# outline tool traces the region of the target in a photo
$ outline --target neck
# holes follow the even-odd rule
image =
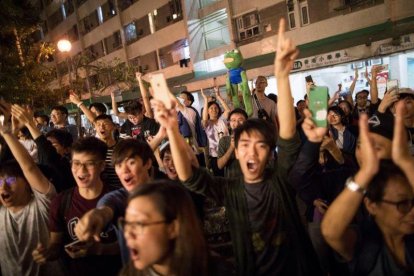
[[[7,208],[13,213],[17,213],[18,212],[28,205],[32,197],[31,192],[28,192],[23,195],[24,196],[19,197],[19,199],[16,205]]]
[[[341,124],[335,124],[337,125],[332,125],[336,130],[340,131],[344,130],[345,126]]]
[[[116,143],[115,139],[112,136],[112,135],[109,137],[104,137],[100,139],[104,142],[105,142],[105,144],[109,147],[111,147],[115,145]]]
[[[161,275],[173,275],[171,271],[170,270],[170,263],[171,261],[169,257],[166,261],[165,259],[161,264],[154,264],[152,267],[153,270],[155,270],[155,272]]]
[[[263,89],[263,91],[256,90],[256,94],[259,99],[262,99],[266,97]]]
[[[79,186],[79,192],[82,197],[86,199],[94,199],[100,195],[103,189],[103,184],[101,180],[99,179],[96,184],[92,187],[84,188],[80,188]]]

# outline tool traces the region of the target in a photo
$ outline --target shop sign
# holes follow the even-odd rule
[[[339,50],[337,51],[331,52],[319,55],[317,55],[301,59],[299,59],[294,62],[292,72],[298,71],[307,70],[316,68],[329,66],[338,64],[358,59],[356,57],[352,57],[348,56],[346,50]]]
[[[406,50],[414,48],[414,34],[410,34],[408,35],[400,36],[399,45],[392,45],[392,43],[388,43],[380,45],[377,51],[379,55],[383,55],[392,53]]]

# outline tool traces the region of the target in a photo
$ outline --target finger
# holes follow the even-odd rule
[[[281,18],[279,22],[278,35],[278,44],[277,42],[278,49],[281,49],[282,45],[282,43],[284,40],[284,35],[286,27],[286,23],[284,19],[285,18]]]
[[[360,115],[359,124],[360,136],[361,144],[363,147],[368,146],[372,145],[371,144],[369,137],[368,118],[369,117],[365,114]]]

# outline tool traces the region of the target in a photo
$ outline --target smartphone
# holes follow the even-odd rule
[[[309,83],[314,83],[311,75],[309,75],[305,77],[306,82]]]
[[[315,123],[317,127],[327,127],[327,120],[328,98],[328,87],[318,86],[314,86],[310,88],[309,99],[309,108],[312,113],[312,118]]]
[[[387,83],[386,88],[387,86],[387,91],[389,91],[394,90],[392,91],[394,94],[398,94],[399,90],[398,92],[399,84],[398,79],[389,79],[391,80],[387,80]]]
[[[77,249],[75,248],[83,246],[87,243],[84,241],[77,240],[64,246],[65,249],[72,250]]]
[[[154,99],[158,100],[162,102],[163,102],[167,109],[172,109],[171,93],[167,85],[165,77],[163,73],[155,73],[150,76],[150,80],[151,86],[154,92],[154,96],[153,94]]]

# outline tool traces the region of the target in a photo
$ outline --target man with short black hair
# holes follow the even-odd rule
[[[121,134],[126,134],[126,135],[134,138],[138,138],[144,141],[146,137],[151,136],[155,136],[158,131],[159,126],[154,119],[149,118],[144,115],[143,107],[141,103],[135,100],[128,103],[124,108],[127,115],[128,119],[121,127]]]
[[[61,105],[57,106],[53,106],[51,113],[50,120],[53,124],[54,125],[48,129],[50,130],[54,128],[57,129],[63,129],[67,131],[72,135],[73,141],[76,141],[78,138],[78,130],[76,125],[72,125],[68,123],[68,113],[69,115],[67,108]]]

